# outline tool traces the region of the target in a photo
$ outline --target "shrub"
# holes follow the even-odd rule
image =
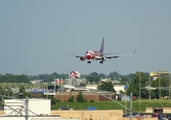
[[[74,96],[71,96],[68,100],[68,102],[74,102]]]
[[[94,102],[94,100],[90,100],[90,102]]]

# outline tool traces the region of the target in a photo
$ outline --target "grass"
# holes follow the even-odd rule
[[[125,112],[125,108],[124,108],[118,104],[114,102],[110,101],[105,101],[101,102],[86,102],[82,103],[74,102],[56,102],[56,104],[54,105],[52,105],[52,110],[54,110],[58,109],[62,106],[70,106],[68,107],[73,108],[77,110],[83,110],[87,108],[88,107],[94,107],[98,110],[124,110]],[[170,101],[170,105],[169,102],[168,98],[167,100],[160,99],[162,100],[156,99],[155,100],[153,99],[150,100],[144,99],[140,100],[137,100],[133,101],[132,105],[133,111],[134,112],[138,112],[139,110],[142,111],[146,111],[146,107],[171,107],[171,99]],[[127,106],[126,106],[129,110],[130,106],[130,103],[131,102],[127,101]],[[125,101],[117,101],[120,103],[125,106]]]

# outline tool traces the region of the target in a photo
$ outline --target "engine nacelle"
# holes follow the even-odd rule
[[[81,57],[80,58],[81,61],[85,61],[85,57],[83,56]]]
[[[104,55],[101,59],[102,61],[106,61],[106,57]]]

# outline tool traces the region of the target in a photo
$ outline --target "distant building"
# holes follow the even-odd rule
[[[85,86],[75,86],[74,91],[87,91]]]
[[[113,87],[116,92],[116,93],[120,94],[121,90],[123,92],[125,92],[125,85],[114,85],[114,87]]]
[[[88,81],[85,79],[65,79],[65,83],[68,85],[73,85],[78,86],[83,83],[86,83]]]
[[[29,82],[33,83],[31,84],[39,84],[43,82],[43,80],[34,80]]]
[[[171,107],[146,107],[146,113],[151,113],[160,114],[164,114],[162,113],[166,114],[167,113],[171,113]]]
[[[87,101],[93,100],[94,101],[110,101],[110,100],[98,94],[91,92],[82,92],[84,99]],[[70,97],[74,96],[74,100],[76,101],[76,98],[79,93],[80,92],[76,92],[72,91],[74,92],[66,92],[60,93],[56,93],[56,97],[55,95],[56,100],[65,101],[67,101]],[[114,94],[108,93],[106,93],[104,94],[103,95],[113,98],[111,99],[114,99]]]
[[[150,74],[150,78],[151,76],[152,80],[156,80],[159,76],[168,75],[169,74],[167,70],[160,70],[162,71],[152,72]]]
[[[98,85],[90,85],[82,86],[78,86],[64,85],[66,86],[62,86],[64,87],[64,91],[66,92],[70,92],[71,90],[72,89],[75,91],[86,91],[97,90]],[[72,87],[73,87],[74,88],[72,88]]]
[[[11,89],[13,93],[14,94],[19,93],[19,88],[11,88]]]
[[[86,85],[86,90],[91,90],[89,89],[93,90],[97,90],[98,85]]]
[[[101,79],[101,82],[111,82],[111,78],[104,78],[106,79]]]
[[[113,80],[112,83],[115,84],[120,84],[120,80]]]

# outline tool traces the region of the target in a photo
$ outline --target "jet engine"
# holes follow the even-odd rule
[[[104,55],[101,59],[102,61],[106,61],[106,57]]]
[[[83,56],[81,57],[80,58],[81,61],[85,61],[85,57]]]

